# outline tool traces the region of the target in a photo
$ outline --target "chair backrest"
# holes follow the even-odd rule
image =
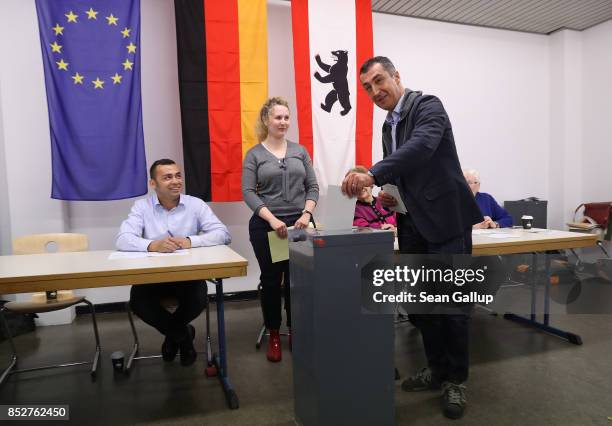
[[[86,234],[68,233],[50,233],[48,234],[36,234],[19,237],[13,240],[13,254],[34,254],[51,252],[55,251],[60,252],[67,252],[86,251],[88,248],[88,238]]]
[[[612,202],[602,202],[598,203],[586,203],[585,206],[584,216],[590,217],[594,220],[599,224],[605,229],[608,227],[609,218],[612,211]]]

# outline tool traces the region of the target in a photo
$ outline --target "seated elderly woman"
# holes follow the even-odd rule
[[[479,192],[480,188],[480,179],[479,172],[473,169],[467,169],[463,171],[466,180],[475,197],[475,200],[479,207],[484,218],[484,221],[473,225],[473,229],[499,228],[512,226],[512,218],[506,210],[497,203],[493,196],[487,193]]]
[[[383,207],[379,198],[372,196],[372,186],[364,187],[358,196],[356,202],[353,225],[361,227],[367,227],[379,229],[388,229],[396,233],[396,228],[397,224],[396,219],[395,212],[390,211]],[[362,166],[357,166],[348,172],[362,173],[367,174],[368,170]]]

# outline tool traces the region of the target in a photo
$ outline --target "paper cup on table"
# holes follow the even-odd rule
[[[533,217],[529,215],[524,215],[521,217],[521,221],[523,229],[531,229],[532,227]]]

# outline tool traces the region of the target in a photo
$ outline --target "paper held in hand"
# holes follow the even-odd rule
[[[321,228],[327,231],[336,230],[350,230],[353,226],[356,198],[350,198],[343,194],[340,185],[329,185],[327,189],[327,194],[325,200],[326,205],[321,217]]]
[[[382,188],[385,193],[392,196],[397,200],[397,204],[393,207],[389,207],[389,209],[398,213],[405,214],[407,211],[405,206],[400,195],[397,185],[388,184],[384,184]]]
[[[269,231],[268,234],[268,239],[272,263],[275,263],[289,259],[289,255],[288,238],[281,239],[276,233],[275,231]],[[287,228],[288,230],[292,230],[295,228],[293,226]],[[313,228],[312,223],[309,223],[309,228]]]
[[[288,239],[286,238],[282,239],[277,235],[275,231],[269,231],[268,234],[268,239],[271,257],[272,263],[275,263],[289,259],[289,254]]]

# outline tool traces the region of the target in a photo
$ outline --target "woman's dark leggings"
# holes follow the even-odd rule
[[[286,314],[287,318],[287,327],[291,326],[290,280],[289,265],[289,261],[285,261],[272,263],[268,239],[268,232],[273,231],[268,222],[254,214],[249,221],[249,232],[250,240],[260,268],[261,298],[261,302],[264,319],[264,323],[267,329],[279,329],[282,321],[281,310],[281,293],[284,293]],[[278,217],[278,219],[283,221],[288,227],[293,226],[295,222],[301,215],[297,215]],[[283,289],[280,288],[282,283]]]

